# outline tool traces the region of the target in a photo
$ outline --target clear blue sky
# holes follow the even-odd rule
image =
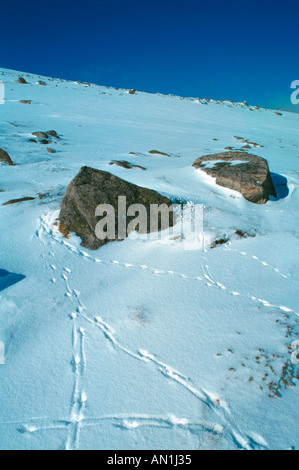
[[[299,79],[299,0],[186,0],[182,1],[170,0],[53,0],[49,1],[33,0],[1,0],[0,11],[0,67],[8,68],[50,76],[96,83],[102,85],[131,88],[151,92],[171,93],[186,96],[193,96],[240,101],[246,100],[251,104],[279,108],[299,112],[299,106],[290,104],[291,82]]]

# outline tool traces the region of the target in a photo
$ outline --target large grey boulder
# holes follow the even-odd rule
[[[0,162],[7,164],[11,166],[15,165],[14,164],[10,157],[6,151],[2,149],[0,149]]]
[[[172,201],[153,190],[137,186],[121,179],[107,172],[94,169],[84,166],[79,173],[72,181],[68,187],[60,206],[61,208],[59,219],[60,223],[60,230],[66,237],[71,232],[76,233],[82,240],[82,246],[94,250],[114,239],[110,239],[100,240],[96,234],[96,226],[101,218],[95,215],[97,207],[102,204],[110,204],[115,210],[115,227],[116,237],[123,239],[129,234],[125,229],[125,237],[119,237],[118,210],[119,196],[126,196],[126,210],[132,205],[137,203],[143,205],[147,210],[147,231],[144,233],[150,233],[150,204],[166,204],[168,208],[172,205]],[[174,219],[173,213],[171,213],[169,219],[168,227],[172,226]],[[127,217],[127,226],[130,221],[135,219],[135,215],[131,217]],[[167,227],[161,225],[161,220],[159,220],[159,229]]]
[[[267,202],[270,196],[278,197],[273,183],[271,177],[267,161],[261,157],[244,152],[225,152],[201,157],[194,161],[193,166],[198,169],[202,170],[209,175],[216,178],[216,184],[239,192],[250,202],[258,204],[263,204]]]

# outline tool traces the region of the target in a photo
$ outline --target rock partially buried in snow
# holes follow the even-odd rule
[[[261,157],[244,152],[225,152],[201,157],[194,161],[193,166],[197,169],[202,170],[211,176],[216,178],[216,184],[239,192],[250,202],[258,204],[263,204],[267,202],[270,196],[278,197],[273,183],[271,177],[267,161]]]
[[[16,204],[23,202],[35,200],[35,198],[33,197],[25,197],[23,198],[15,199],[8,201],[7,202],[2,205],[5,206]]]
[[[57,139],[61,139],[55,130],[49,130],[51,131],[43,132],[41,131],[33,132],[32,135],[38,138],[45,139],[49,139],[49,135],[51,137],[53,137]]]
[[[23,77],[19,77],[17,83],[20,84],[28,84],[28,83]]]
[[[33,132],[32,135],[38,138],[45,139],[47,139],[48,135],[47,134],[43,132],[37,131],[38,132]]]
[[[121,161],[113,160],[114,161],[110,162],[110,165],[116,165],[126,169],[131,169],[136,168],[140,169],[144,171],[146,171],[146,168],[139,165],[136,165],[129,162],[125,160],[119,160]]]
[[[153,190],[141,187],[125,181],[107,172],[94,169],[84,166],[80,171],[67,188],[65,195],[60,205],[61,209],[59,218],[60,222],[60,231],[66,236],[72,231],[82,239],[82,246],[94,250],[107,243],[116,239],[121,240],[125,238],[129,234],[128,223],[136,218],[136,215],[127,217],[124,237],[120,233],[120,229],[118,220],[119,210],[118,212],[119,196],[126,196],[126,201],[125,214],[127,211],[128,207],[134,204],[141,204],[146,208],[147,214],[147,231],[144,233],[150,233],[150,205],[155,204],[159,205],[166,204],[168,208],[172,205],[172,201]],[[115,210],[115,218],[114,222],[116,238],[101,240],[96,236],[96,226],[101,218],[95,216],[97,207],[102,204],[110,204]],[[162,224],[159,217],[159,229],[164,229],[173,225],[174,219],[173,213],[171,211],[167,227]]]
[[[55,137],[56,139],[60,139],[59,135],[58,134],[55,130],[49,130],[51,131],[47,131],[46,134],[48,136]]]
[[[9,164],[7,165],[14,166],[14,164],[10,157],[6,151],[2,149],[0,149],[0,163]]]

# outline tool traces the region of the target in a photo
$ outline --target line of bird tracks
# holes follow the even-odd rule
[[[107,260],[94,257],[82,249],[74,247],[70,242],[63,238],[57,227],[53,225],[56,220],[57,213],[44,215],[41,219],[40,228],[37,233],[41,240],[44,234],[48,234],[52,240],[65,246],[71,252],[86,259],[90,262],[105,265],[115,265],[127,269],[132,269],[145,270],[157,276],[170,275],[185,280],[190,281],[203,282],[207,287],[219,289],[233,296],[242,296],[248,298],[255,303],[259,303],[265,307],[270,308],[299,317],[299,313],[287,306],[271,304],[268,300],[261,299],[247,292],[242,293],[228,289],[225,285],[215,280],[209,272],[209,268],[205,256],[203,256],[204,264],[201,265],[202,272],[200,276],[192,276],[182,273],[170,270],[165,270],[142,264],[133,264],[128,262],[124,262],[116,260]],[[288,276],[280,272],[278,268],[273,267],[266,262],[261,260],[256,256],[230,248],[232,250],[237,252],[243,256],[248,256],[257,261],[263,266],[269,268],[278,275],[284,278],[288,278]]]
[[[116,331],[99,316],[93,316],[88,313],[81,299],[80,291],[71,287],[70,277],[72,271],[65,267],[58,269],[53,262],[55,255],[54,242],[62,244],[72,253],[83,258],[87,261],[101,265],[116,265],[125,269],[133,269],[146,270],[157,276],[169,275],[178,277],[183,280],[190,281],[203,282],[207,287],[220,289],[227,294],[235,296],[245,296],[250,298],[252,302],[259,303],[266,307],[274,309],[297,316],[299,315],[288,307],[273,305],[269,302],[247,294],[231,291],[221,283],[213,279],[206,263],[202,265],[202,272],[200,276],[190,276],[179,272],[158,269],[145,265],[136,265],[115,260],[106,260],[93,257],[83,250],[75,247],[67,240],[62,237],[54,225],[55,219],[55,214],[47,214],[41,218],[41,222],[37,234],[41,242],[48,250],[49,258],[49,268],[54,274],[51,280],[55,283],[60,279],[65,285],[65,294],[70,302],[70,311],[69,315],[72,323],[72,359],[71,364],[74,378],[73,393],[71,399],[69,417],[52,421],[48,419],[31,420],[21,426],[20,431],[28,433],[33,433],[43,430],[56,430],[65,429],[66,433],[65,449],[70,450],[80,448],[80,432],[82,428],[98,426],[102,426],[108,422],[119,427],[129,430],[146,427],[156,427],[168,429],[175,427],[182,428],[191,433],[206,437],[201,442],[201,447],[210,447],[217,446],[219,439],[225,437],[234,442],[237,448],[244,449],[266,448],[269,446],[262,437],[253,433],[243,433],[235,423],[231,412],[226,403],[214,394],[194,386],[191,379],[144,349],[131,350],[124,346],[118,339]],[[184,389],[203,404],[210,413],[211,422],[191,422],[183,417],[170,416],[152,416],[141,414],[114,414],[97,418],[84,416],[88,399],[84,387],[84,378],[88,365],[85,341],[88,326],[98,329],[109,343],[120,353],[140,362],[146,367],[151,367],[168,379]],[[54,277],[57,272],[58,276]]]

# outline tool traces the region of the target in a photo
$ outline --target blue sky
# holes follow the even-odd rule
[[[1,18],[0,37],[0,66],[43,75],[90,82],[110,86],[132,88],[144,91],[242,101],[262,106],[273,107],[299,112],[299,105],[291,105],[291,82],[299,79],[298,36],[299,0],[218,0],[212,1],[126,0],[88,0],[84,1],[52,0],[48,3],[37,0],[1,0],[0,11]]]

